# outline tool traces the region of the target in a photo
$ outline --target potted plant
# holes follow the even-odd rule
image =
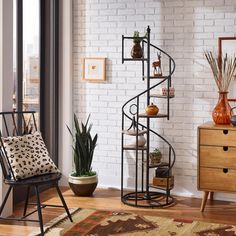
[[[160,163],[161,161],[162,155],[161,151],[157,148],[156,148],[153,150],[154,151],[149,153],[150,163],[151,165],[155,165]]]
[[[139,32],[138,31],[134,31],[133,38],[133,42],[134,44],[131,51],[131,57],[134,58],[142,58],[143,56],[143,51],[141,45],[140,46],[141,39],[139,35]]]
[[[93,158],[93,156],[97,141],[97,134],[92,138],[91,134],[92,124],[89,124],[90,115],[89,115],[85,124],[82,121],[80,126],[77,116],[74,113],[74,119],[75,133],[73,134],[71,130],[67,125],[67,127],[73,139],[73,154],[74,166],[75,170],[69,176],[69,184],[72,190],[76,195],[81,196],[91,196],[96,188],[98,182],[97,173],[93,171],[91,166]]]

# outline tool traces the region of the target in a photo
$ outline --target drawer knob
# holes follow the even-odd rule
[[[223,132],[225,135],[228,134],[228,130],[223,130]]]
[[[228,151],[228,146],[224,146],[223,149],[224,151]]]
[[[226,173],[228,173],[228,168],[223,168],[223,172]]]

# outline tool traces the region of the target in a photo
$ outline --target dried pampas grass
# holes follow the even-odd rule
[[[219,90],[219,92],[228,92],[228,90],[230,83],[234,78],[234,77],[236,70],[236,57],[230,57],[226,54],[223,58],[220,58],[214,57],[211,51],[208,51],[204,52],[206,58],[208,62],[209,63],[214,76],[215,81]]]

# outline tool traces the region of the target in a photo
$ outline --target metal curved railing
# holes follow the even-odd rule
[[[122,112],[123,116],[127,118],[132,121],[133,117],[132,119],[131,113],[130,115],[125,112],[125,107],[126,109],[127,105],[133,101],[137,100],[137,105],[135,106],[138,106],[138,102],[140,97],[149,91],[150,91],[158,86],[168,80],[171,82],[171,78],[175,70],[176,65],[174,59],[167,53],[161,49],[154,45],[150,43],[150,46],[161,52],[169,58],[169,68],[171,68],[171,69],[168,75],[166,76],[159,82],[135,96],[128,100],[122,107]],[[165,142],[169,147],[173,155],[172,161],[169,167],[170,171],[171,170],[175,162],[176,156],[173,146],[162,136],[153,130],[151,129],[149,129],[150,132],[157,136]],[[137,126],[139,126],[143,129],[147,129],[147,126],[146,126],[138,121],[137,124]],[[169,90],[167,93],[167,99],[169,99]],[[145,43],[147,43],[146,39],[142,41]]]

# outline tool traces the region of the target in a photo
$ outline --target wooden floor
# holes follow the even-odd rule
[[[121,203],[120,198],[120,191],[115,189],[97,189],[93,197],[77,197],[67,188],[61,188],[66,201],[70,208],[90,208],[106,210],[123,210],[141,214],[161,216],[176,218],[188,218],[205,221],[218,223],[235,224],[236,226],[236,203],[234,203],[219,201],[208,202],[204,213],[199,212],[201,201],[200,199],[177,197],[176,200],[176,205],[172,207],[164,209],[146,209],[130,207]],[[30,232],[38,227],[38,223],[6,222],[1,221],[0,228],[0,236],[26,236]],[[41,194],[41,200],[50,204],[60,204],[60,201],[55,191],[52,189]],[[48,208],[43,210],[44,223],[45,223],[56,217],[60,214],[64,212],[62,209],[54,208]],[[22,209],[22,204],[19,204],[14,211],[14,215],[19,215]],[[37,220],[37,213],[32,216]]]

